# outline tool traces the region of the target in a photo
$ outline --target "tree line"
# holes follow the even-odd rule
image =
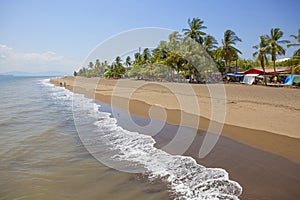
[[[162,79],[179,80],[184,77],[197,79],[206,78],[208,74],[212,74],[218,71],[223,75],[228,72],[237,71],[238,67],[245,70],[261,66],[265,75],[265,67],[272,65],[274,69],[274,73],[276,76],[276,61],[279,56],[285,55],[286,47],[300,46],[300,28],[297,35],[290,35],[297,42],[292,42],[288,40],[282,40],[284,33],[278,28],[272,28],[269,35],[266,34],[259,37],[259,43],[253,47],[254,51],[253,55],[257,60],[247,60],[239,58],[242,53],[235,45],[243,40],[232,30],[226,30],[219,46],[216,39],[211,35],[204,32],[206,28],[203,21],[198,18],[188,19],[188,28],[182,29],[182,33],[174,32],[169,35],[168,41],[161,41],[157,48],[151,50],[147,48],[134,54],[134,61],[128,55],[124,63],[119,56],[109,65],[107,61],[101,62],[97,59],[95,63],[90,62],[87,67],[82,67],[78,72],[74,72],[74,75],[85,76],[89,77],[94,76],[104,76],[112,78],[119,78],[124,75],[132,77],[148,79]],[[300,73],[300,47],[294,53],[293,58],[287,61],[280,63],[290,66],[294,66],[294,73]]]

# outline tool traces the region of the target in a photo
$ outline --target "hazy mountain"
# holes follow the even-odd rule
[[[33,73],[29,72],[17,71],[14,71],[10,72],[0,73],[0,75],[5,75],[22,76],[66,76],[71,74],[69,74],[64,72],[54,71],[37,72]]]

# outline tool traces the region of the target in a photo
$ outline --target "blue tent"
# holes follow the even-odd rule
[[[296,74],[295,75],[291,75],[287,76],[287,78],[285,80],[284,85],[293,85],[293,83],[297,83],[296,84],[300,83],[300,75]]]
[[[229,76],[240,77],[244,76],[244,74],[236,74],[232,73],[228,73],[226,74],[225,75],[225,76]]]

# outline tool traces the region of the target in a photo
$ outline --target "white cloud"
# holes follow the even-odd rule
[[[2,44],[0,44],[0,72],[15,71],[37,72],[48,71],[56,71],[71,72],[77,69],[80,64],[80,62],[72,60],[60,55],[58,55],[54,52],[50,51],[42,53],[22,53],[14,51],[12,48]]]

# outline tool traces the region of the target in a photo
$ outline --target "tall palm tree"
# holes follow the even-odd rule
[[[95,65],[95,69],[96,68],[100,67],[100,63],[99,59],[96,59]]]
[[[151,56],[150,50],[147,48],[146,48],[143,50],[142,57],[143,64],[149,63]]]
[[[142,55],[138,52],[134,54],[135,59],[134,62],[134,66],[138,66],[142,64]]]
[[[132,61],[131,63],[131,57],[129,56],[127,56],[125,62],[127,74],[128,76],[128,70],[131,65]]]
[[[167,47],[169,52],[170,51],[177,51],[179,47],[181,38],[181,35],[176,31],[172,33],[169,36],[169,41]]]
[[[257,50],[257,51],[253,53],[254,58],[255,57],[257,56],[257,57],[260,62],[261,66],[263,70],[264,82],[266,86],[267,84],[267,82],[265,70],[265,65],[263,64],[267,63],[268,64],[267,54],[270,52],[270,46],[268,44],[268,37],[266,36],[260,36],[260,41],[258,45],[253,46],[253,48]]]
[[[238,52],[234,52],[233,56],[232,57],[232,61],[235,61],[235,73],[237,73],[238,69],[238,61],[239,59]]]
[[[204,39],[203,43],[203,47],[207,53],[211,55],[211,51],[218,48],[217,44],[218,46],[218,44],[217,40],[212,36],[211,35],[207,35]]]
[[[296,46],[300,46],[300,29],[298,29],[298,35],[289,35],[298,41],[295,43],[291,43],[287,44],[287,47]],[[295,51],[293,56],[295,57],[296,56],[300,56],[300,48],[299,48]]]
[[[283,32],[279,29],[281,28],[272,28],[270,32],[270,36],[268,38],[268,43],[270,46],[270,50],[271,58],[273,62],[274,71],[274,75],[276,75],[276,60],[278,55],[280,56],[285,55],[285,48],[279,44],[283,44],[288,43],[290,42],[287,40],[281,40],[279,39],[283,37]]]
[[[242,54],[240,50],[233,46],[237,43],[235,42],[241,42],[242,40],[231,30],[226,30],[224,34],[224,38],[222,40],[222,48],[221,46],[223,58],[225,61],[225,66],[228,73],[230,70],[230,63],[232,60],[234,55],[238,53]]]
[[[122,75],[126,73],[126,69],[125,68],[122,64],[122,61],[120,57],[121,56],[117,56],[114,63],[112,65],[111,70],[111,74],[113,78],[120,78],[121,76]]]
[[[129,56],[127,56],[125,62],[125,66],[126,64],[127,68],[130,66],[131,66],[131,57]]]
[[[223,61],[223,52],[222,47],[218,47],[218,48],[211,50],[211,54],[210,55],[216,64],[217,67],[219,71],[222,75],[223,76],[226,72],[226,68]]]
[[[189,28],[185,29],[182,30],[186,36],[187,36],[191,37],[194,41],[199,43],[202,44],[204,39],[203,37],[207,34],[206,33],[201,31],[202,30],[207,28],[207,27],[203,25],[204,21],[202,21],[198,18],[193,18],[191,21],[189,17],[188,22]]]
[[[121,56],[117,56],[115,60],[116,67],[117,66],[121,66],[122,64],[121,63],[122,61],[120,57]]]
[[[89,62],[88,67],[88,69],[92,70],[94,66],[93,62]]]
[[[95,69],[97,74],[99,75],[100,73],[100,63],[99,59],[96,59],[96,61],[94,67]]]

